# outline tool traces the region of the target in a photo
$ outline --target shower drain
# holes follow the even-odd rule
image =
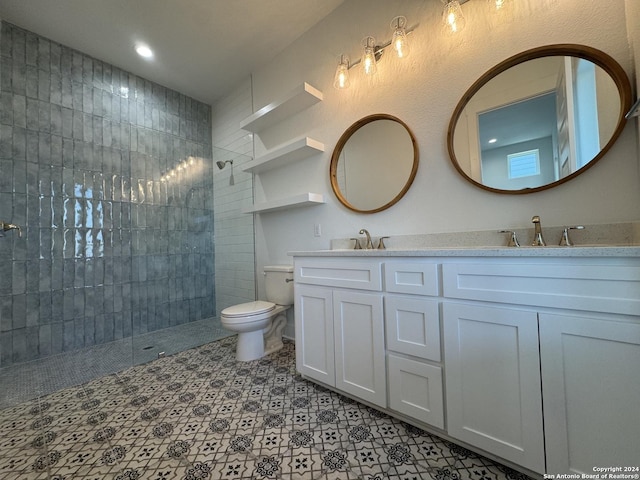
[[[150,350],[156,347],[153,345],[149,345],[141,348],[143,349],[141,350]],[[161,358],[165,357],[165,353],[166,352],[162,351],[157,353],[157,358]]]

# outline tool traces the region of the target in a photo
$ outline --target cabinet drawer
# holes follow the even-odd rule
[[[486,265],[474,263],[452,263],[443,265],[443,293],[444,297],[505,303],[636,315],[640,314],[640,267],[620,265],[595,265],[513,264],[496,264]]]
[[[444,429],[444,410],[442,372],[441,367],[427,364],[389,354],[388,358],[389,382],[389,404],[390,408],[423,422]]]
[[[387,347],[390,350],[438,362],[441,360],[440,339],[439,301],[415,297],[388,295],[385,298],[385,320]]]
[[[351,259],[347,260],[337,259],[318,259],[308,260],[295,261],[294,268],[294,277],[296,282],[305,284],[322,285],[376,291],[382,291],[381,262],[367,259]]]
[[[391,262],[385,262],[384,270],[385,274],[385,287],[387,292],[437,296],[439,293],[438,268],[438,264],[415,261],[393,261]]]

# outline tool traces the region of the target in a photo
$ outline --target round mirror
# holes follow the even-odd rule
[[[448,129],[447,144],[451,160],[456,168],[467,180],[484,189],[501,193],[519,194],[535,192],[561,184],[575,177],[590,167],[606,153],[621,133],[625,123],[624,114],[631,106],[631,86],[623,69],[613,58],[596,49],[575,45],[552,45],[523,52],[504,61],[490,70],[471,86],[455,109]]]
[[[351,210],[362,213],[375,213],[389,208],[400,200],[412,184],[418,168],[418,149],[416,139],[406,124],[396,117],[385,114],[377,114],[362,118],[348,128],[340,138],[333,152],[330,165],[330,177],[332,189],[341,203]]]

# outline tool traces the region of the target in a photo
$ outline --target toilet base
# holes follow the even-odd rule
[[[236,361],[250,361],[258,359],[265,355],[263,330],[261,329],[255,331],[239,333],[237,338],[236,355]]]
[[[264,335],[264,343],[265,341],[264,354],[267,355],[273,353],[279,350],[283,347],[282,334],[287,322],[286,309],[275,316],[273,319],[270,327]]]
[[[287,322],[287,312],[290,306],[277,305],[263,324],[263,328],[249,331],[229,328],[230,330],[238,332],[236,351],[236,361],[246,362],[259,359],[266,355],[273,353],[279,350],[283,347],[282,334]]]

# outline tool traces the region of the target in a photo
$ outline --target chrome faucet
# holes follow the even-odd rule
[[[373,249],[373,245],[370,234],[369,233],[366,229],[361,229],[358,233],[362,235],[362,234],[366,235],[366,242],[364,248],[365,249]]]
[[[545,246],[546,244],[543,238],[542,233],[540,217],[537,215],[532,217],[532,222],[534,225],[534,238],[532,246]]]

